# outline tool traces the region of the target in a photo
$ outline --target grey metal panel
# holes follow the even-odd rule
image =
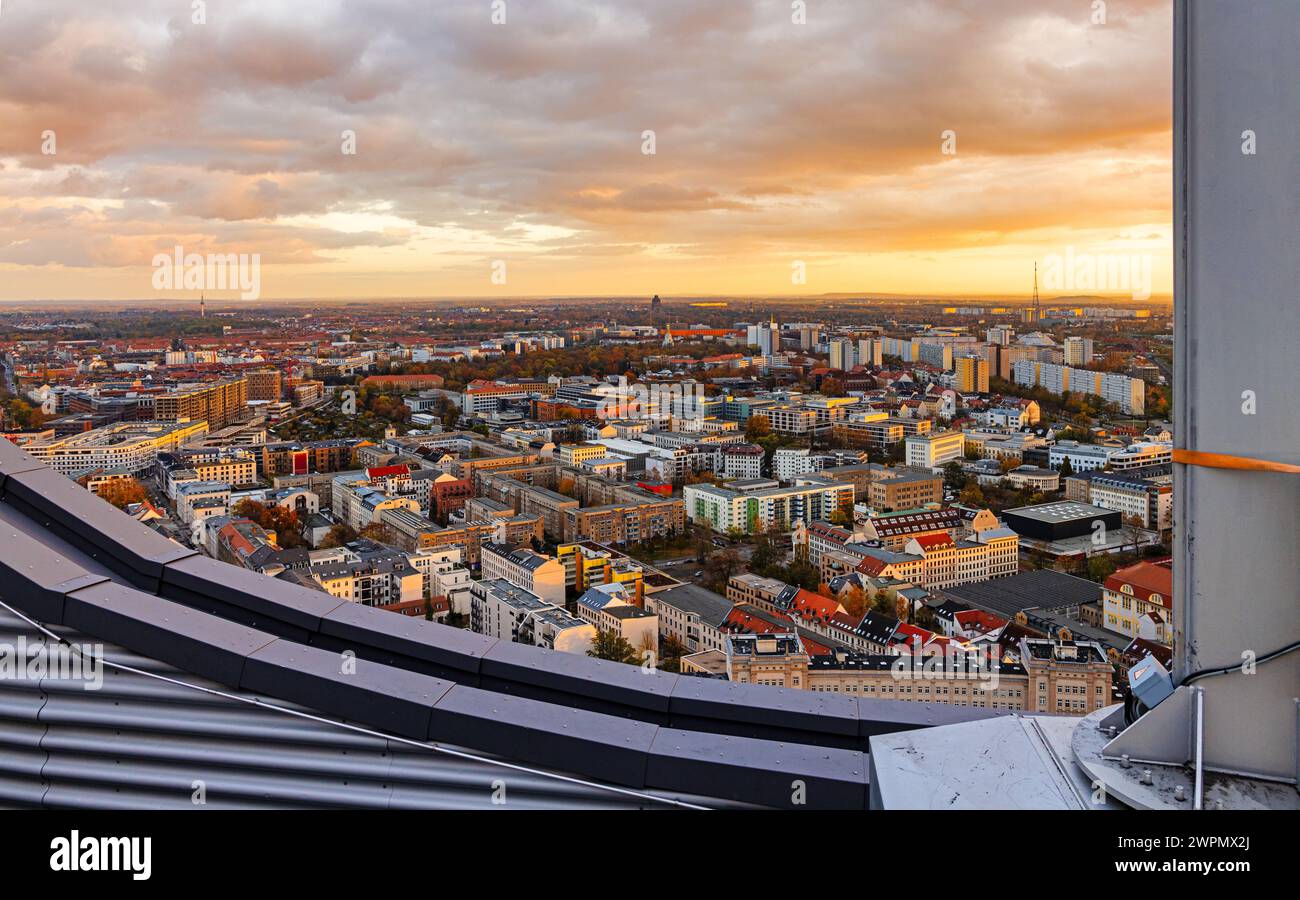
[[[947,704],[884,700],[869,698],[858,698],[860,733],[863,738],[923,728],[938,727],[960,723],[1005,717],[1006,713],[998,711],[959,707]]]
[[[431,707],[453,686],[450,682],[360,659],[347,659],[329,651],[278,640],[257,650],[246,658],[239,686],[243,690],[289,700],[347,720],[356,721],[408,738],[424,740],[428,737]]]
[[[17,528],[0,525],[0,541],[6,545],[6,551],[0,558],[0,590],[5,600],[40,621],[62,623],[65,593],[106,582],[106,576],[93,574]]]
[[[5,481],[5,500],[31,515],[34,520],[74,541],[83,541],[90,545],[86,550],[110,568],[141,587],[155,591],[163,565],[196,554],[193,550],[183,547],[136,522],[124,513],[95,496],[76,483],[54,471],[47,468],[14,474]]]
[[[322,617],[347,602],[325,593],[275,579],[204,556],[195,556],[167,564],[163,569],[158,595],[197,609],[284,637],[304,641],[319,630]]]
[[[427,674],[472,683],[476,680],[482,657],[497,643],[496,639],[414,617],[394,615],[386,611],[353,603],[344,603],[321,618],[320,632],[312,639],[313,645],[336,650],[352,650],[360,657],[402,668],[414,668]]]
[[[866,809],[868,764],[866,754],[845,750],[723,736],[660,727],[650,751],[646,777],[648,787],[671,785],[676,789],[694,791],[784,809]]]
[[[593,710],[665,722],[671,693],[680,676],[655,669],[647,671],[640,667],[501,640],[481,660],[481,683],[483,687],[542,700],[571,703]]]
[[[4,483],[12,475],[27,471],[35,471],[46,467],[43,463],[30,456],[11,442],[6,440],[0,447],[0,496],[3,496]]]
[[[722,730],[720,723],[731,723],[725,733],[771,740],[796,740],[800,742],[859,749],[858,705],[854,699],[844,695],[743,684],[706,678],[682,677],[676,684],[671,697],[671,723],[674,728],[697,729],[708,724],[707,730]]]
[[[1199,0],[1175,5],[1175,429],[1178,448],[1300,464],[1300,417],[1293,396],[1297,370],[1294,345],[1300,326],[1300,102],[1299,5],[1292,0]],[[1300,477],[1241,472],[1175,464],[1175,678],[1197,670],[1239,664],[1244,653],[1264,654],[1300,638],[1295,565],[1300,552]],[[1228,675],[1197,682],[1206,689],[1209,766],[1295,779],[1296,715],[1293,701],[1300,683],[1300,655],[1261,665],[1254,676]],[[1243,154],[1244,131],[1255,132],[1256,154]]]
[[[457,685],[434,704],[428,739],[476,747],[492,753],[510,756],[532,764],[572,771],[582,771],[598,779],[639,788],[645,785],[646,754],[657,730],[655,725]]]
[[[65,624],[78,630],[124,646],[228,685],[239,685],[245,657],[274,640],[273,636],[202,613],[113,582],[105,583],[68,594],[66,599]]]
[[[106,644],[104,658],[133,665],[148,662],[149,675],[106,667],[102,690],[86,691],[74,682],[45,679],[39,683],[0,679],[0,806],[117,809],[254,809],[315,807],[441,809],[617,809],[661,807],[667,799],[721,806],[727,803],[687,795],[631,793],[588,781],[496,763],[481,754],[471,759],[452,746],[440,752],[343,727],[329,720],[293,715],[296,704],[259,705],[251,695],[225,689],[220,695],[204,689],[221,686]],[[0,609],[0,643],[40,639],[27,623]],[[199,807],[191,799],[195,780],[204,782],[207,803]],[[85,643],[85,636],[65,627],[58,634],[75,643]]]

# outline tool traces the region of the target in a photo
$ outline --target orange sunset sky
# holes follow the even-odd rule
[[[794,24],[790,0],[507,0],[505,24],[493,24],[490,0],[207,0],[204,23],[194,23],[190,0],[4,0],[0,20],[0,300],[139,299],[188,295],[153,291],[151,259],[173,250],[260,254],[266,298],[693,294],[780,295],[852,292],[971,295],[1028,293],[1034,261],[1068,252],[1150,255],[1155,293],[1171,290],[1171,5],[1169,0],[1110,0],[1101,24],[1089,0],[807,0],[806,24]],[[490,280],[494,260],[506,261],[506,285]],[[340,152],[345,129],[356,134],[356,155]],[[806,263],[806,284],[790,283],[795,260]],[[655,131],[656,154],[642,153],[645,130]],[[940,152],[948,130],[956,134],[956,154]]]

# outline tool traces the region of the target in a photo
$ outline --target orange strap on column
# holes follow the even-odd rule
[[[1179,449],[1173,449],[1173,462],[1204,467],[1245,471],[1255,471],[1300,474],[1300,465],[1289,464],[1232,455]]]

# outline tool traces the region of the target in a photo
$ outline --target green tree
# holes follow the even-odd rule
[[[1088,558],[1086,568],[1088,580],[1101,583],[1117,570],[1116,564],[1109,554],[1102,554]]]
[[[610,630],[598,630],[587,655],[596,658],[629,664],[639,664],[642,659],[636,650],[622,635]]]
[[[893,618],[897,618],[897,603],[896,599],[884,590],[880,590],[872,597],[871,610],[875,613]]]
[[[737,551],[733,548],[728,547],[720,552],[711,555],[705,564],[704,575],[706,586],[717,593],[724,594],[730,578],[741,568],[741,560]]]
[[[958,461],[954,460],[947,463],[943,466],[943,476],[945,489],[953,491],[959,491],[966,486],[967,477]]]
[[[687,653],[687,647],[673,635],[661,635],[659,647],[660,668],[669,672],[680,672],[680,658]]]

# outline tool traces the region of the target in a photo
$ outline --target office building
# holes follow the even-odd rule
[[[946,431],[934,433],[920,434],[909,436],[905,439],[905,462],[909,467],[923,469],[933,469],[941,467],[948,462],[963,459],[965,444],[965,435],[959,431]]]

